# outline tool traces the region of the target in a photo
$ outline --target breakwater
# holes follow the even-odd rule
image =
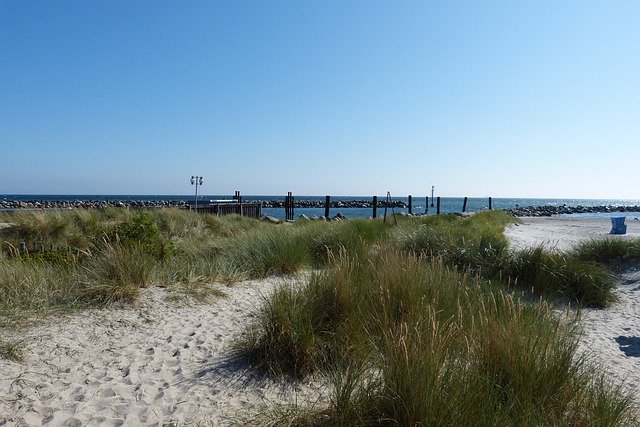
[[[194,204],[194,200],[0,200],[0,210],[32,209],[103,209],[112,207],[117,208],[131,208],[135,209],[154,208],[189,208]],[[341,200],[330,202],[330,208],[373,208],[373,200]],[[319,200],[294,200],[294,208],[324,208],[326,202]],[[265,208],[282,208],[286,205],[284,200],[259,200],[251,199],[246,202],[259,203]],[[396,200],[390,202],[378,200],[377,207],[407,208],[407,202]],[[199,200],[198,205],[203,206],[209,205],[209,200]]]
[[[124,208],[136,209],[157,208],[167,208],[190,209],[194,203],[194,199],[187,196],[73,196],[17,196],[5,195],[0,201],[0,210],[4,211],[23,210],[86,209]],[[515,216],[546,216],[566,214],[591,214],[602,215],[629,212],[640,213],[640,200],[569,200],[547,199],[493,199],[493,209],[503,210]],[[339,212],[349,217],[372,217],[373,198],[356,196],[352,198],[343,196],[332,199],[329,206],[333,214]],[[275,196],[248,196],[242,198],[243,202],[261,204],[264,213],[271,216],[284,217],[286,199]],[[294,208],[301,210],[295,214],[304,214],[308,216],[319,216],[325,214],[325,197],[301,196],[294,198]],[[409,200],[405,197],[394,199],[388,202],[380,196],[377,200],[377,208],[393,207],[404,213],[408,211]],[[441,213],[462,213],[464,205],[464,198],[443,198]],[[426,201],[414,199],[414,213],[420,214],[427,213],[433,215],[438,211],[433,206],[433,200]],[[488,200],[483,198],[469,199],[467,213],[489,209]],[[210,199],[230,198],[230,196],[204,196],[198,200],[199,206],[203,207],[210,203]]]
[[[556,215],[577,214],[609,213],[624,212],[640,212],[640,206],[615,206],[611,205],[591,206],[584,206],[580,205],[576,206],[569,206],[565,205],[557,206],[552,206],[546,205],[544,206],[531,206],[521,207],[517,206],[513,208],[504,209],[506,212],[517,217],[540,217]]]
[[[373,208],[373,200],[350,200],[348,201],[332,201],[329,205],[330,208]],[[294,200],[294,208],[325,208],[325,201],[315,200]],[[397,200],[388,202],[384,200],[378,200],[377,207],[383,207],[407,208],[407,203]],[[263,207],[270,208],[281,208],[285,206],[285,201],[271,200],[269,201],[260,201]]]
[[[103,209],[111,207],[120,208],[155,208],[168,207],[185,208],[189,206],[188,202],[177,200],[125,200],[127,201],[116,200],[112,201],[108,200],[76,200],[74,201],[64,200],[3,200],[0,203],[0,209],[5,210],[28,209]]]

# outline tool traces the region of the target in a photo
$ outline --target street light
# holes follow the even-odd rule
[[[192,176],[190,180],[191,185],[195,185],[195,210],[197,214],[197,202],[198,190],[198,186],[203,184],[203,177],[199,176]]]

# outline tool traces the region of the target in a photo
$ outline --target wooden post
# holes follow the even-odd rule
[[[467,197],[464,197],[464,200],[462,210],[463,213],[466,212],[467,201]]]
[[[441,199],[439,195],[436,200],[436,212],[438,216],[440,213],[440,203]]]
[[[285,199],[285,220],[288,220],[289,218],[289,213],[290,197],[291,193],[289,191]]]
[[[373,196],[372,205],[372,218],[374,218],[374,220],[377,216],[377,208],[378,200],[377,196]]]
[[[424,214],[427,215],[428,213],[429,198],[427,195],[425,198],[425,209]]]
[[[489,197],[489,210],[492,210],[492,199],[493,198]]]
[[[288,193],[285,204],[285,215],[287,220],[293,220],[294,218],[294,199],[292,195],[292,192],[288,192]]]
[[[408,214],[411,215],[412,215],[412,197],[410,194],[408,197]]]
[[[330,202],[330,197],[328,194],[325,198],[325,213],[324,215],[327,220],[329,218],[330,206],[331,200]]]

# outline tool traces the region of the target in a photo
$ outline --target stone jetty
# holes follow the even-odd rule
[[[570,206],[564,205],[554,206],[546,205],[544,206],[537,206],[517,207],[509,209],[505,209],[506,212],[517,217],[548,217],[553,215],[568,214],[608,213],[640,212],[640,206],[615,206],[611,205],[593,206]]]
[[[112,207],[121,208],[143,209],[148,208],[188,208],[195,202],[180,200],[156,200],[152,201],[144,200],[77,200],[73,201],[51,200],[0,200],[0,210],[37,209],[103,209]],[[350,201],[331,201],[330,208],[373,208],[372,200],[352,200]],[[294,208],[324,208],[324,201],[312,200],[294,200]],[[284,200],[246,200],[247,203],[261,203],[263,208],[283,208],[285,204]],[[384,201],[378,201],[378,207],[406,208],[407,204],[401,201],[395,201],[388,203]],[[201,206],[206,206],[210,201],[200,199],[197,203]]]
[[[124,201],[116,200],[77,200],[73,201],[51,200],[22,200],[18,201],[12,200],[0,200],[0,209],[5,210],[30,209],[102,209],[111,207],[120,208],[138,208],[136,209],[149,208],[172,207],[183,208],[188,207],[188,203],[184,201],[153,201],[131,200]]]
[[[330,201],[330,208],[372,208],[373,204],[372,200],[352,200],[350,201]],[[322,200],[294,200],[294,207],[299,208],[324,208],[326,203]],[[407,208],[407,204],[401,201],[397,201],[387,202],[383,200],[378,200],[378,207],[382,207]],[[262,206],[268,208],[280,208],[285,206],[285,202],[278,200],[265,200],[257,202],[262,203]]]

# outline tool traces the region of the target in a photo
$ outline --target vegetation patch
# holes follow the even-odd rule
[[[154,285],[166,288],[170,297],[183,301],[208,303],[225,294],[216,283],[230,284],[239,280],[311,270],[310,280],[302,286],[283,286],[265,301],[264,308],[234,350],[267,374],[302,379],[314,374],[327,376],[332,386],[331,404],[322,408],[299,408],[281,413],[283,423],[335,425],[629,425],[637,423],[629,395],[608,383],[601,374],[576,354],[577,336],[571,323],[552,315],[546,303],[529,304],[510,293],[515,287],[593,307],[603,307],[614,301],[610,266],[640,259],[638,241],[620,240],[589,242],[566,254],[538,248],[511,253],[503,232],[506,225],[517,220],[501,212],[484,212],[465,217],[449,215],[421,218],[399,218],[397,227],[379,220],[307,221],[273,224],[236,216],[218,217],[177,210],[132,211],[109,209],[101,211],[69,211],[0,213],[0,222],[12,224],[0,230],[0,326],[68,310],[137,300],[143,287]],[[17,360],[24,356],[21,342],[0,341],[0,356]]]
[[[609,425],[623,425],[630,413],[630,396],[609,385],[576,354],[577,339],[570,324],[553,316],[545,304],[529,305],[490,284],[449,268],[442,263],[419,257],[387,252],[367,258],[341,256],[332,268],[315,274],[307,285],[299,288],[283,287],[270,298],[259,321],[237,345],[237,351],[267,373],[301,378],[315,372],[328,374],[334,386],[332,403],[329,408],[305,413],[306,423],[321,419],[327,425],[440,425],[465,425],[478,422],[483,425],[588,425],[594,419],[605,419]]]

